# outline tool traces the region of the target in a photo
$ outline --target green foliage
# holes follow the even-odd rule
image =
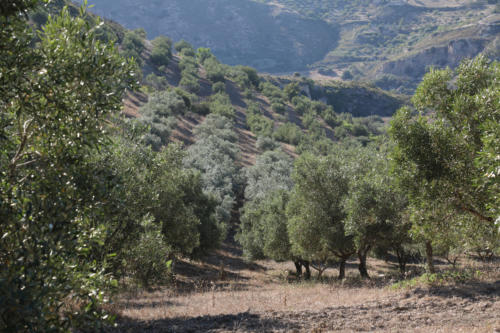
[[[226,87],[224,82],[217,82],[212,85],[212,89],[213,93],[217,94],[221,93],[225,93],[226,91]]]
[[[218,93],[211,96],[210,101],[210,109],[211,113],[217,114],[228,118],[233,119],[235,115],[235,111],[231,103],[229,96],[225,93]]]
[[[292,259],[290,243],[288,238],[287,227],[286,205],[288,201],[288,192],[281,190],[269,193],[261,200],[248,201],[243,208],[241,218],[240,231],[236,237],[239,243],[242,245],[245,256],[252,259],[258,259],[266,257],[276,260],[288,260]]]
[[[105,216],[96,223],[92,214],[92,207],[106,205],[106,198],[92,186],[93,175],[89,172],[87,160],[106,142],[104,120],[111,112],[120,110],[122,93],[134,79],[131,75],[133,66],[124,61],[113,45],[99,42],[82,9],[79,17],[71,17],[66,8],[57,16],[48,19],[36,45],[32,44],[34,36],[22,15],[9,17],[3,16],[28,8],[28,1],[2,2],[0,21],[0,88],[2,92],[0,130],[0,214],[2,238],[0,242],[1,284],[0,331],[63,331],[75,327],[99,330],[99,320],[103,318],[99,306],[105,299],[107,289],[114,283],[112,277],[105,271],[108,266],[107,260],[89,260],[90,249],[105,240]],[[74,308],[68,304],[80,304]]]
[[[159,91],[151,94],[148,101],[139,111],[143,117],[139,120],[150,127],[150,133],[146,138],[146,143],[152,146],[154,150],[159,150],[160,148],[168,143],[170,134],[177,121],[175,117],[184,114],[188,108],[183,98],[176,91],[170,90],[165,91]]]
[[[490,132],[481,130],[500,122],[498,90],[500,67],[498,63],[489,64],[483,56],[472,60],[464,61],[456,71],[455,87],[451,87],[449,83],[453,74],[450,70],[431,70],[418,88],[413,101],[419,112],[418,116],[414,117],[409,109],[401,109],[393,120],[390,133],[397,146],[394,154],[397,168],[402,180],[415,199],[434,200],[438,199],[444,203],[450,204],[460,211],[471,213],[483,223],[491,224],[498,215],[498,183],[489,178],[495,178],[495,173],[491,174],[483,172],[496,163],[491,154],[483,154],[484,148],[498,150],[498,125],[493,125],[494,130]],[[430,108],[434,113],[425,114]]]
[[[152,42],[153,47],[151,54],[151,61],[157,66],[167,66],[172,56],[171,47],[172,49],[172,41],[170,38],[163,36],[157,36]]]
[[[183,71],[182,78],[179,83],[180,86],[184,88],[193,93],[198,93],[200,88],[200,83],[199,85],[198,79],[195,75],[187,74],[185,73],[189,73],[187,71]]]
[[[291,101],[294,106],[295,111],[300,115],[302,115],[306,112],[311,108],[312,102],[310,99],[305,96],[294,96]]]
[[[214,57],[214,56],[209,48],[198,48],[196,54],[197,59],[200,64],[204,64],[205,60]]]
[[[195,51],[194,50],[193,46],[186,41],[184,40],[180,40],[180,41],[174,44],[174,49],[178,52],[180,53],[181,52],[185,49],[191,50]]]
[[[207,78],[211,81],[215,83],[218,82],[224,82],[225,80],[225,67],[219,63],[217,59],[215,57],[211,57],[207,59],[206,59],[203,64],[206,71]]]
[[[246,74],[249,81],[253,86],[253,87],[257,88],[259,86],[260,80],[257,70],[254,69],[254,68],[247,66],[238,66],[238,69],[245,73]]]
[[[128,250],[125,257],[127,274],[133,278],[143,286],[147,288],[152,284],[161,284],[166,282],[172,275],[171,259],[169,259],[170,250],[165,241],[161,232],[161,228],[153,222],[151,218],[146,216],[142,224],[143,230],[138,241]]]
[[[196,128],[195,133],[197,139],[196,143],[189,147],[187,155],[184,159],[184,166],[200,171],[203,185],[203,192],[213,196],[216,201],[216,217],[219,229],[222,230],[223,238],[231,217],[231,213],[241,182],[239,169],[235,164],[238,152],[236,143],[237,137],[232,129],[233,125],[231,120],[219,114],[209,114],[203,123]]]
[[[258,149],[262,152],[264,152],[270,150],[274,150],[280,147],[280,144],[270,137],[264,136],[259,136],[257,139],[256,145]]]
[[[300,88],[297,82],[293,82],[285,86],[285,87],[283,91],[289,101],[292,101],[293,98],[299,95],[300,91]]]
[[[344,223],[346,215],[344,210],[343,203],[348,193],[348,181],[339,159],[332,155],[320,157],[305,153],[296,160],[293,175],[295,186],[287,207],[288,229],[293,254],[323,263],[335,257],[344,258],[354,252],[354,245],[352,241],[352,237],[346,236]]]
[[[284,95],[281,89],[273,84],[269,82],[265,81],[265,82],[260,83],[259,88],[265,96],[272,100],[283,102],[284,98]]]
[[[478,238],[487,243],[481,248],[495,248],[498,241],[498,228],[494,222],[498,215],[498,196],[499,190],[496,172],[488,173],[491,166],[498,165],[494,155],[486,152],[493,148],[498,151],[499,124],[500,120],[498,90],[500,68],[497,62],[489,64],[484,57],[480,56],[475,59],[464,61],[454,74],[451,70],[431,70],[425,77],[413,98],[418,114],[414,115],[410,109],[404,108],[398,111],[391,125],[390,134],[396,145],[393,155],[394,159],[394,171],[401,185],[410,196],[410,218],[413,223],[411,232],[415,239],[426,242],[428,257],[432,256],[432,248],[446,255],[479,249]]]
[[[246,172],[247,185],[245,189],[245,199],[250,200],[259,200],[263,199],[265,195],[274,191],[281,190],[289,190],[293,187],[293,183],[291,179],[291,172],[293,168],[293,165],[290,157],[281,151],[266,151],[258,157],[255,165],[247,169]]]
[[[277,113],[280,114],[285,114],[286,110],[286,105],[281,102],[272,102],[271,105],[272,110]]]
[[[262,115],[256,114],[248,114],[246,120],[247,125],[253,133],[259,136],[270,137],[272,136],[274,124],[272,120]]]
[[[122,51],[122,55],[127,58],[132,58],[136,61],[139,66],[142,66],[143,62],[141,55],[145,48],[145,35],[138,29],[133,31],[129,30],[125,33],[125,35],[121,44]]]
[[[168,83],[165,77],[163,76],[158,76],[153,73],[151,73],[147,75],[145,79],[145,83],[150,86],[156,90],[163,90],[167,88]]]
[[[198,65],[196,61],[194,50],[190,47],[185,46],[180,49],[181,57],[179,64],[179,68],[181,69],[181,79],[178,85],[193,93],[199,93],[200,85],[198,81]],[[175,45],[180,43],[180,42]]]
[[[251,258],[267,257],[277,260],[287,260],[292,258],[290,251],[290,244],[288,239],[287,226],[286,207],[288,200],[288,193],[294,185],[290,177],[293,166],[291,160],[285,153],[277,151],[267,151],[258,157],[255,165],[247,169],[246,175],[247,181],[247,186],[245,190],[245,196],[246,202],[242,210],[240,230],[236,238],[242,244],[245,255]]]
[[[300,141],[303,135],[302,130],[296,125],[292,123],[288,122],[284,124],[277,128],[273,135],[273,136],[276,140],[280,141],[294,145],[297,145]]]
[[[342,155],[346,161],[347,172],[350,178],[349,193],[345,206],[347,214],[346,227],[346,234],[352,235],[363,267],[360,269],[362,276],[367,277],[368,273],[366,269],[366,254],[375,246],[388,247],[395,251],[399,259],[404,259],[404,247],[410,241],[405,234],[408,230],[403,216],[407,204],[405,195],[395,186],[395,182],[389,175],[389,168],[386,157],[383,152],[377,151],[372,147],[365,148],[359,147],[350,149]]]

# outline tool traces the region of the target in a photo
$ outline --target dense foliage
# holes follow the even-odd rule
[[[183,167],[184,152],[177,146],[168,146],[157,154],[142,144],[143,128],[136,122],[125,122],[114,116],[121,107],[124,90],[135,85],[134,63],[122,58],[113,44],[100,42],[83,6],[78,16],[73,18],[65,7],[57,16],[49,16],[42,30],[36,36],[23,15],[2,15],[0,38],[2,44],[0,60],[1,117],[0,122],[1,155],[0,194],[0,266],[0,330],[16,332],[31,331],[67,331],[77,329],[100,330],[104,320],[111,318],[102,311],[101,305],[109,300],[110,291],[117,286],[117,277],[129,276],[146,286],[164,278],[176,257],[197,255],[215,246],[222,234],[214,216],[216,201],[203,194],[200,175]],[[174,99],[167,109],[151,107],[151,118],[178,112],[183,100],[170,95],[167,100]]]

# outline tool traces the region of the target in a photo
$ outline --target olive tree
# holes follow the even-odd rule
[[[292,178],[295,184],[287,209],[289,235],[293,254],[318,263],[319,276],[324,270],[328,262],[337,258],[340,259],[339,278],[343,279],[345,275],[345,265],[348,258],[355,253],[355,249],[352,236],[346,235],[345,223],[346,219],[346,214],[343,203],[348,193],[348,181],[340,160],[335,156],[315,156],[305,152],[296,160]]]
[[[403,213],[406,206],[406,197],[397,187],[389,173],[389,165],[387,157],[382,148],[368,147],[353,147],[343,154],[343,159],[347,161],[346,166],[346,172],[349,176],[350,181],[349,188],[349,194],[345,204],[347,215],[346,232],[354,237],[359,261],[359,269],[361,277],[369,278],[366,263],[368,252],[378,245],[384,245],[390,247],[395,247],[401,268],[403,264],[404,253],[401,252],[403,243],[408,237],[402,237],[397,232],[403,222]]]
[[[234,163],[239,153],[236,143],[237,137],[233,130],[233,122],[229,119],[223,116],[215,114],[210,114],[201,125],[195,129],[195,134],[197,139],[196,143],[190,146],[184,159],[184,166],[188,168],[192,168],[200,171],[204,192],[213,196],[217,202],[216,213],[216,217],[221,229],[227,230],[228,225],[231,218],[231,213],[236,200],[236,195],[240,189],[242,182],[239,167]]]
[[[91,178],[86,161],[106,140],[105,119],[109,113],[120,109],[123,91],[134,81],[133,67],[119,55],[115,45],[98,42],[92,26],[86,21],[84,7],[78,17],[71,17],[66,8],[56,17],[49,17],[42,31],[38,33],[39,42],[34,44],[35,36],[21,11],[34,5],[36,1],[9,1],[6,6],[3,1],[0,22],[0,188],[0,264],[2,268],[0,272],[0,331],[25,331],[67,330],[71,327],[83,327],[82,319],[100,318],[99,303],[105,299],[105,291],[113,279],[104,273],[105,263],[87,260],[90,245],[104,241],[105,232],[102,226],[94,224],[89,213],[94,207],[105,203],[105,198],[88,191]],[[73,309],[67,302],[82,305]]]
[[[310,277],[309,263],[299,257],[292,254],[287,228],[287,221],[286,208],[289,198],[288,192],[293,188],[291,173],[293,166],[291,159],[281,151],[268,151],[258,157],[255,165],[246,170],[247,185],[245,192],[246,203],[242,209],[240,231],[237,236],[238,241],[242,244],[245,255],[251,258],[261,258],[265,257],[280,261],[285,260],[291,260],[295,263],[298,275],[302,275],[302,265],[306,268],[306,278]]]
[[[411,205],[415,207],[415,215],[421,215],[419,228],[423,230],[432,230],[441,219],[442,212],[451,211],[472,215],[476,222],[482,224],[488,229],[495,230],[495,220],[498,216],[498,162],[497,153],[500,149],[499,144],[500,103],[499,92],[500,65],[496,62],[491,63],[483,56],[479,56],[474,59],[464,61],[455,71],[431,69],[425,76],[412,100],[417,112],[405,107],[397,112],[391,125],[390,134],[396,146],[393,155],[395,163],[395,173],[410,196]],[[440,237],[436,233],[422,233],[430,236],[425,241],[428,256],[432,254],[433,237]],[[460,218],[451,222],[450,227],[458,228]]]

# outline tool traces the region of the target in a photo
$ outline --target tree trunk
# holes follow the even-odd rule
[[[305,267],[305,279],[308,280],[311,278],[311,274],[309,261],[304,261],[302,262],[304,267]]]
[[[294,263],[296,269],[296,273],[297,277],[301,277],[302,275],[302,265],[300,261],[299,260],[295,260]]]
[[[339,274],[338,279],[341,280],[345,278],[345,273],[346,259],[342,258],[340,262],[339,269]]]
[[[435,273],[435,269],[433,261],[433,250],[432,245],[430,241],[426,241],[425,245],[426,247],[426,253],[427,265],[427,269],[429,273],[433,274]]]
[[[361,278],[366,279],[370,279],[367,269],[366,262],[367,253],[369,249],[365,250],[362,250],[358,251],[358,255],[359,263],[358,267],[360,274]]]
[[[404,276],[406,272],[406,257],[404,251],[405,250],[396,250],[397,259],[398,259],[399,270],[401,275]]]

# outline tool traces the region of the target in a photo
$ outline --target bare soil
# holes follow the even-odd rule
[[[486,264],[468,260],[465,264],[483,272],[482,277],[463,283],[451,283],[436,285],[420,285],[410,288],[391,288],[395,274],[395,263],[370,258],[368,264],[372,279],[365,281],[359,280],[356,261],[349,261],[347,269],[347,279],[341,283],[335,279],[336,269],[327,269],[324,281],[298,281],[292,274],[293,264],[268,261],[246,262],[236,246],[226,244],[222,249],[202,262],[184,261],[177,263],[176,269],[179,273],[173,286],[147,291],[136,290],[123,293],[114,306],[114,311],[118,316],[118,325],[112,332],[489,332],[500,332],[500,261]],[[438,268],[442,270],[450,268],[443,262],[437,261]],[[409,268],[415,272],[419,270],[419,265],[413,265]]]

